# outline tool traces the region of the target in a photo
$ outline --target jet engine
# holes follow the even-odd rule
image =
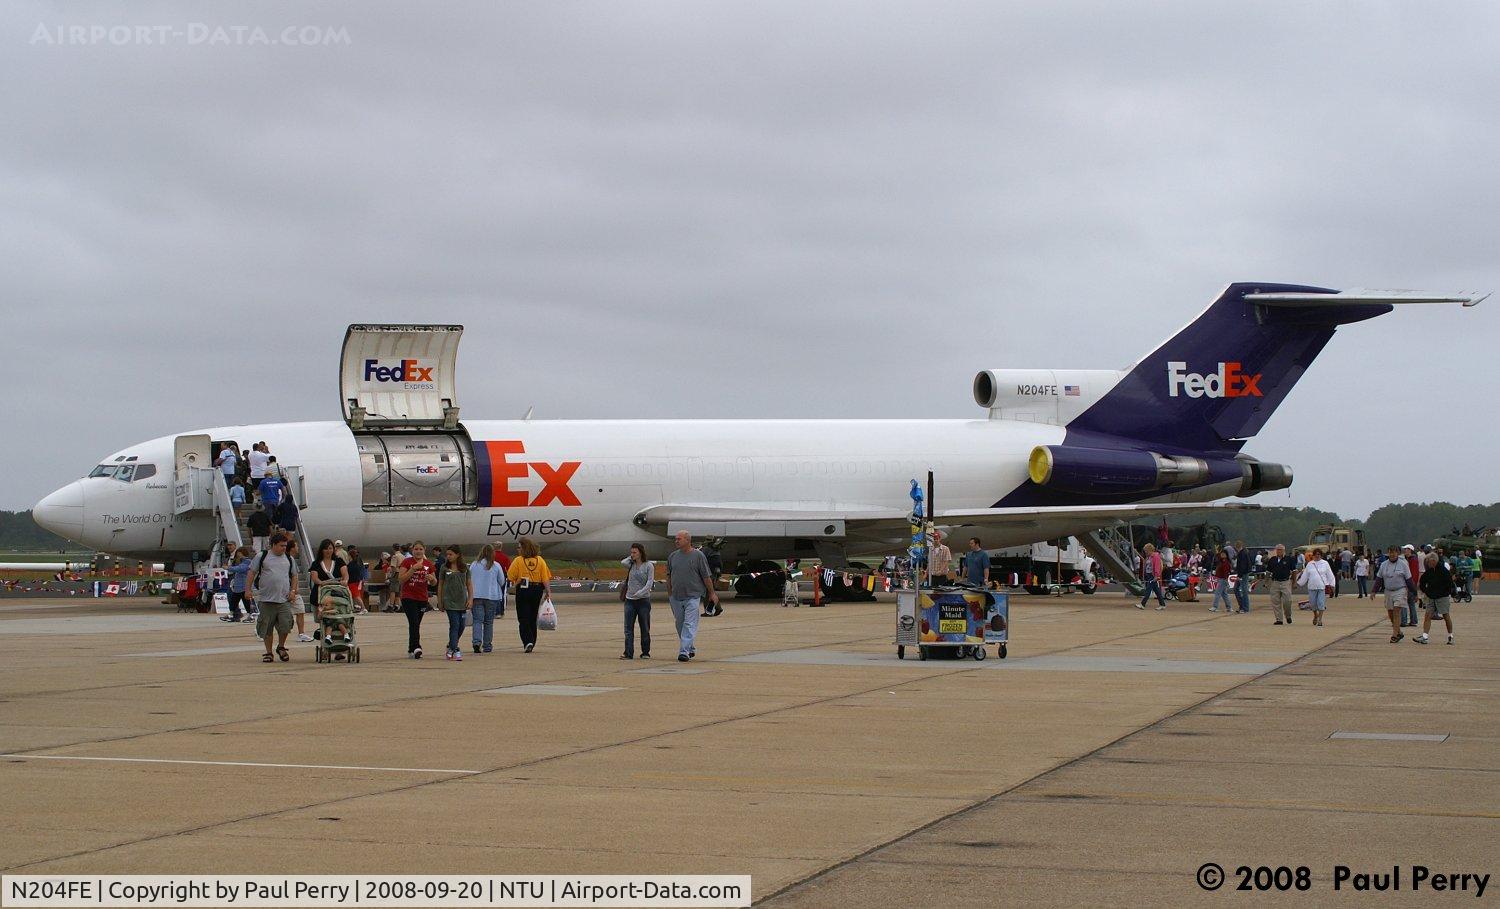
[[[1036,446],[1028,463],[1030,477],[1035,484],[1062,491],[1090,494],[1122,494],[1149,491],[1163,487],[1196,485],[1210,479],[1209,464],[1201,458],[1170,456],[1144,450],[1110,449],[1060,445]]]
[[[1250,496],[1260,492],[1289,488],[1293,481],[1293,472],[1290,466],[1277,463],[1263,462],[1242,455],[1238,460],[1242,477],[1240,490],[1235,494],[1240,497]]]
[[[1036,485],[1072,493],[1102,495],[1121,495],[1239,480],[1241,485],[1236,495],[1247,496],[1266,491],[1287,488],[1292,482],[1292,469],[1285,465],[1263,462],[1243,456],[1236,458],[1207,458],[1185,455],[1169,455],[1138,449],[1112,449],[1065,445],[1042,445],[1033,449],[1028,464],[1029,476]]]

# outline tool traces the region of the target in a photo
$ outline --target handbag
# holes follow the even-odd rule
[[[553,631],[557,630],[557,612],[551,598],[543,601],[538,614],[537,625],[538,630]]]

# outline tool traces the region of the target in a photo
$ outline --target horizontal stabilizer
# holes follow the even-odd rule
[[[1244,300],[1262,305],[1294,307],[1315,306],[1381,305],[1392,305],[1426,303],[1459,303],[1466,307],[1475,306],[1490,294],[1474,292],[1440,293],[1412,290],[1387,290],[1358,288],[1333,293],[1274,292],[1245,294]]]

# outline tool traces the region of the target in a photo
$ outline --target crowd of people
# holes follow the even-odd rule
[[[484,544],[470,563],[459,546],[436,546],[430,551],[422,541],[394,545],[372,565],[365,562],[357,547],[345,547],[341,540],[323,539],[309,563],[307,597],[302,596],[296,536],[290,533],[270,530],[264,540],[240,547],[212,589],[222,588],[228,600],[227,622],[252,623],[264,646],[263,662],[289,661],[288,643],[294,627],[300,642],[313,642],[306,625],[308,615],[328,614],[333,590],[347,590],[356,614],[372,611],[401,612],[407,620],[407,655],[413,659],[423,659],[422,622],[428,612],[442,612],[447,620],[446,661],[463,661],[465,630],[474,655],[494,652],[495,622],[512,602],[522,653],[535,651],[539,630],[556,628],[556,607],[551,603],[553,574],[535,541],[520,537],[513,558],[502,545]],[[674,548],[666,560],[666,585],[678,642],[678,661],[695,660],[699,618],[722,614],[710,558],[684,531],[676,535]],[[642,544],[633,544],[624,562],[627,574],[618,589],[624,609],[624,660],[636,659],[637,631],[640,659],[651,659],[651,610],[657,570]]]
[[[1133,557],[1143,590],[1136,608],[1143,610],[1154,596],[1157,610],[1166,610],[1168,589],[1180,600],[1195,601],[1200,588],[1212,589],[1210,612],[1219,612],[1221,603],[1226,614],[1249,614],[1252,587],[1265,584],[1270,595],[1273,625],[1290,625],[1293,619],[1293,604],[1312,613],[1312,625],[1322,627],[1329,600],[1340,596],[1342,582],[1354,582],[1357,599],[1382,597],[1392,625],[1392,644],[1404,639],[1403,628],[1418,626],[1418,612],[1424,613],[1422,633],[1413,640],[1428,644],[1433,619],[1443,619],[1449,644],[1454,643],[1451,607],[1455,593],[1477,593],[1483,570],[1482,551],[1447,553],[1443,547],[1390,546],[1384,552],[1347,548],[1335,553],[1315,547],[1290,554],[1283,543],[1254,553],[1240,539],[1212,548],[1175,549],[1169,540],[1160,549],[1148,542]],[[1298,600],[1298,589],[1305,591],[1305,599]]]

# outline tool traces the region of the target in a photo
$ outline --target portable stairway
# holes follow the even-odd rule
[[[304,598],[304,602],[308,602],[311,596],[310,583],[310,570],[316,554],[304,524],[300,519],[301,510],[306,504],[305,488],[299,468],[292,466],[286,466],[281,468],[286,485],[286,495],[293,496],[299,505],[299,520],[294,534],[298,544],[295,566],[299,579],[299,590]],[[247,501],[238,528],[243,539],[251,539],[251,534],[245,520],[257,507]],[[273,533],[278,532],[273,525]]]
[[[1137,575],[1132,563],[1132,548],[1128,538],[1113,526],[1077,536],[1084,548],[1113,578],[1121,583],[1134,595],[1139,596],[1144,592],[1144,586]]]

